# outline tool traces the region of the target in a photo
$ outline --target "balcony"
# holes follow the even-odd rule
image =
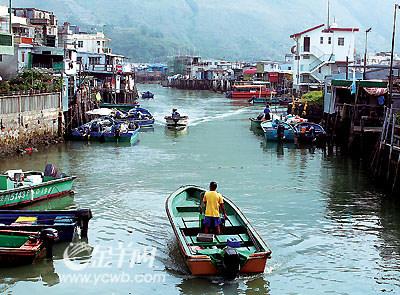
[[[33,25],[50,25],[51,22],[50,19],[40,18],[33,18],[28,21]]]

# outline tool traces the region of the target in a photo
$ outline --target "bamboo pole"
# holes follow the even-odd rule
[[[387,175],[386,177],[387,181],[389,180],[390,172],[391,160],[393,149],[393,147],[394,131],[396,120],[396,116],[395,118],[393,111],[392,114],[392,130],[391,135],[390,150],[389,154],[388,163]]]

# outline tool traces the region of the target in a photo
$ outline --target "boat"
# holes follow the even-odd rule
[[[308,120],[297,115],[288,114],[284,119],[285,122],[293,126],[295,126],[297,124],[305,122],[308,122]]]
[[[130,110],[129,111],[126,115],[126,119],[130,121],[133,121],[142,128],[151,127],[153,127],[155,120],[153,116],[148,110],[144,108],[137,107]]]
[[[248,99],[266,98],[271,96],[272,92],[270,88],[269,88],[265,85],[257,85],[251,84],[253,85],[233,85],[232,89],[233,90],[227,93],[227,97],[229,97],[233,99],[245,99],[250,100]]]
[[[90,209],[80,209],[78,210],[57,210],[46,211],[24,210],[0,210],[0,230],[36,232],[40,232],[49,228],[57,230],[58,234],[58,242],[71,242],[77,233],[77,228],[80,228],[80,233],[82,238],[87,238],[89,220],[92,218],[92,213]]]
[[[37,171],[30,171],[24,172],[21,170],[10,170],[1,175],[0,176],[0,209],[9,208],[16,208],[29,205],[37,202],[67,195],[72,193],[72,187],[75,176],[68,176],[58,172],[57,168],[51,164],[47,164],[44,173]]]
[[[192,275],[199,276],[209,276],[222,275],[230,279],[234,278],[239,274],[250,274],[263,273],[267,262],[271,255],[271,251],[240,210],[236,207],[232,201],[224,196],[224,204],[227,215],[225,222],[225,226],[222,227],[220,235],[204,234],[201,224],[201,215],[199,209],[201,196],[206,190],[197,186],[188,185],[180,188],[168,197],[165,204],[168,217],[178,242],[180,251]]]
[[[251,129],[255,130],[256,129],[262,130],[261,125],[261,124],[263,121],[263,119],[255,118],[249,118],[249,119],[251,123]]]
[[[294,140],[296,131],[293,126],[292,126],[286,122],[281,121],[277,119],[274,120],[272,120],[261,123],[261,126],[264,132],[266,140],[269,141],[280,141],[293,142]],[[280,135],[278,131],[278,126],[282,126],[284,132]]]
[[[99,107],[102,108],[108,108],[121,110],[126,111],[128,111],[133,108],[140,106],[140,104],[136,101],[132,103],[125,103],[127,104],[121,103],[100,103]]]
[[[56,230],[52,229],[47,229],[40,232],[11,231],[9,230],[0,230],[0,267],[18,266],[32,264],[37,259],[45,256],[49,258],[53,256],[52,248],[54,243],[58,238],[58,234]]]
[[[175,118],[171,116],[165,116],[166,124],[167,127],[170,128],[175,128],[182,129],[182,128],[187,126],[188,124],[188,120],[189,120],[188,116],[180,116]]]
[[[142,99],[152,99],[154,98],[154,94],[152,92],[148,91],[144,92],[143,92],[141,96]]]
[[[297,140],[301,143],[311,143],[315,142],[317,143],[321,143],[325,142],[326,138],[326,133],[324,129],[321,125],[315,123],[307,122],[303,122],[295,125],[296,135]]]
[[[79,127],[72,130],[71,137],[74,140],[94,141],[105,142],[125,142],[133,144],[138,141],[139,132],[140,128],[134,124],[130,124],[122,121],[118,121],[111,117],[106,116],[95,119]]]

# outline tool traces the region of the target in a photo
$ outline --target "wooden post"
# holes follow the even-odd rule
[[[398,160],[397,162],[395,175],[392,186],[392,193],[393,193],[396,187],[397,177],[398,179],[398,173],[400,166],[400,151],[398,155]]]
[[[395,118],[393,111],[392,114],[392,128],[391,137],[390,148],[388,162],[387,176],[386,177],[387,181],[389,180],[390,172],[391,160],[393,149],[394,130],[396,121],[396,116]]]

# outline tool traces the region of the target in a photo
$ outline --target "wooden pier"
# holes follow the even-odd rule
[[[398,194],[400,191],[400,121],[400,109],[396,108],[385,108],[385,119],[380,135],[379,143],[376,149],[371,162],[371,168],[373,175],[378,181],[379,184],[383,186],[385,190],[393,194]]]

